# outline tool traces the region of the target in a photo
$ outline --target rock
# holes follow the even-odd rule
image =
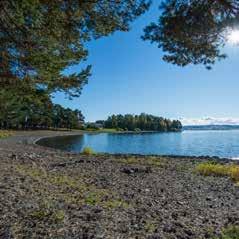
[[[176,233],[176,230],[174,226],[172,225],[166,224],[163,229],[164,232],[169,233]]]
[[[186,234],[191,237],[194,235],[194,234],[191,229],[186,229],[184,230],[185,234]]]
[[[174,220],[177,220],[178,216],[177,212],[173,212],[171,216]]]
[[[150,167],[123,167],[121,170],[121,172],[125,173],[129,175],[131,174],[142,173],[151,173],[152,171]]]
[[[0,239],[12,239],[13,238],[11,232],[10,227],[6,227],[2,230],[4,231],[0,231]]]
[[[11,154],[10,157],[12,160],[17,160],[18,159],[18,155],[16,154]]]
[[[158,234],[153,234],[155,235],[151,235],[146,238],[148,239],[163,239],[163,237]]]

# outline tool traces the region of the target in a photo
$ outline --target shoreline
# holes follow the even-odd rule
[[[152,239],[156,238],[183,239],[213,238],[230,225],[239,225],[239,188],[228,177],[205,177],[195,173],[195,167],[201,162],[208,162],[211,158],[201,157],[128,155],[124,154],[107,154],[85,155],[57,150],[31,143],[35,137],[50,137],[51,132],[20,132],[13,136],[0,141],[0,212],[0,238],[22,238],[22,234],[30,238],[58,238],[113,238]],[[63,132],[54,132],[54,136],[61,134]]]
[[[101,154],[110,155],[121,155],[121,156],[125,155],[129,155],[143,157],[148,157],[152,156],[161,157],[182,158],[190,158],[201,159],[203,158],[209,160],[218,160],[222,162],[231,162],[229,161],[238,162],[239,164],[239,158],[234,157],[230,158],[225,157],[221,157],[214,155],[215,156],[203,155],[197,155],[199,156],[193,155],[179,155],[173,154],[169,155],[157,154],[149,154],[125,153],[111,153],[101,152]],[[50,147],[36,143],[38,142],[45,139],[49,138],[53,138],[69,136],[74,136],[86,134],[94,134],[108,133],[106,132],[99,132],[83,131],[79,133],[77,132],[72,131],[72,133],[68,134],[67,133],[62,135],[60,134],[54,135],[42,136],[34,140],[33,144],[38,145],[42,147],[45,147],[53,149],[55,148],[51,147]],[[128,131],[130,132],[125,132],[127,134],[130,133],[135,133]],[[142,132],[145,133],[154,133],[152,132]],[[120,132],[120,133],[124,133],[124,132]],[[81,152],[77,153],[80,154],[80,153]],[[117,133],[119,132],[114,132]],[[71,151],[66,151],[69,152]]]

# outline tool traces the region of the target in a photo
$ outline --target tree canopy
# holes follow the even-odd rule
[[[90,66],[88,66],[79,73],[75,73],[68,75],[63,73],[66,68],[87,59],[88,52],[85,45],[91,40],[106,36],[116,31],[128,31],[130,22],[146,11],[150,3],[146,0],[119,0],[115,1],[107,0],[19,0],[0,0],[0,82],[2,86],[13,84],[18,84],[20,80],[27,80],[33,87],[43,89],[49,92],[57,91],[63,91],[67,93],[71,96],[79,96],[82,86],[86,83],[90,73]]]
[[[79,128],[82,124],[84,120],[84,116],[82,115],[81,111],[77,110],[66,109],[59,105],[53,104],[49,95],[45,91],[40,89],[36,89],[30,85],[20,82],[17,87],[11,88],[13,87],[1,88],[0,91],[0,129],[37,129],[60,128]]]
[[[152,23],[145,28],[144,40],[148,40],[156,44],[164,51],[164,55],[163,59],[168,62],[181,66],[185,66],[192,63],[195,64],[204,64],[209,70],[216,60],[225,59],[225,55],[221,52],[221,48],[226,44],[228,32],[236,28],[239,28],[239,0],[166,0],[161,4],[160,11],[160,16],[158,22]]]
[[[116,31],[128,31],[132,21],[143,13],[149,8],[151,0],[72,0],[1,0],[0,5],[0,82],[2,87],[11,84],[17,84],[21,80],[26,80],[36,88],[40,88],[51,93],[55,91],[63,91],[72,96],[79,96],[83,86],[87,83],[90,72],[91,66],[87,66],[80,71],[70,74],[64,74],[64,70],[75,64],[81,63],[87,59],[88,53],[86,45],[90,41],[110,34]],[[182,66],[189,64],[204,64],[209,68],[217,60],[223,59],[225,55],[221,53],[221,47],[225,45],[227,31],[236,27],[239,20],[239,2],[235,0],[164,0],[160,8],[160,16],[158,22],[152,23],[145,28],[144,40],[148,40],[162,48],[165,53],[164,60]]]
[[[0,123],[3,128],[7,124],[16,125],[35,125],[31,122],[44,122],[37,125],[55,125],[52,114],[48,109],[55,110],[60,107],[54,105],[51,100],[51,94],[56,91],[64,91],[70,98],[79,96],[91,73],[91,66],[89,65],[77,72],[66,74],[66,69],[76,64],[83,63],[88,57],[87,45],[89,41],[109,35],[116,31],[129,31],[130,23],[142,14],[149,8],[151,0],[16,0],[0,0]],[[164,61],[183,66],[190,64],[203,64],[209,69],[218,60],[225,58],[220,49],[226,44],[228,31],[238,28],[239,16],[239,0],[164,0],[160,8],[160,16],[158,22],[147,25],[143,39],[157,44],[164,52]],[[140,126],[137,119],[142,116],[125,116],[123,125],[117,120],[118,127],[125,127],[131,129],[138,128],[146,130],[156,127],[158,129],[160,120],[151,116],[145,116],[151,126]],[[36,119],[34,115],[41,115],[45,114],[46,118],[41,117]],[[59,125],[67,125],[66,122]],[[110,120],[106,122],[110,124]]]
[[[78,72],[67,74],[65,70],[74,65],[84,62],[88,57],[87,45],[89,41],[102,37],[107,36],[116,31],[128,31],[131,22],[147,10],[150,4],[149,0],[119,0],[115,1],[109,0],[0,0],[0,127],[12,127],[19,128],[23,127],[27,128],[32,127],[69,127],[76,126],[78,117],[81,113],[65,109],[52,103],[51,96],[54,91],[61,91],[67,94],[70,98],[79,96],[83,87],[87,82],[90,75],[91,66],[89,65]],[[54,115],[56,111],[59,113],[57,121]]]
[[[125,114],[127,115],[113,115],[109,117],[108,118],[104,123],[103,126],[106,128],[119,128],[123,130],[138,131],[136,130],[149,131],[179,131],[182,129],[182,125],[180,121],[176,120],[171,121],[171,120],[160,117],[155,116],[143,113],[139,115]]]

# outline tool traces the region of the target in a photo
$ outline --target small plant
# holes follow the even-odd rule
[[[98,204],[101,199],[101,197],[95,192],[90,192],[85,198],[85,203],[89,205],[92,205],[93,206]]]
[[[145,158],[130,157],[128,158],[116,159],[116,161],[129,165],[139,165],[153,167],[162,167],[163,165],[163,163],[161,159],[156,157],[150,156],[149,156]]]
[[[239,166],[235,166],[237,167],[232,167],[230,170],[230,176],[232,180],[239,183]]]
[[[228,176],[228,169],[225,165],[208,162],[209,163],[201,163],[196,167],[196,171],[200,173],[201,175],[206,176]]]
[[[82,152],[82,154],[87,155],[94,155],[95,153],[93,149],[89,147],[85,147]]]
[[[51,215],[50,214],[47,210],[36,210],[38,211],[34,211],[34,212],[30,214],[31,217],[38,220],[43,220]]]
[[[63,221],[64,221],[65,217],[65,212],[63,210],[59,210],[55,212],[54,212],[52,216],[52,218],[53,218],[55,222],[59,223]]]
[[[103,207],[110,209],[121,208],[129,208],[130,205],[126,202],[120,199],[113,199],[106,201],[103,203]]]
[[[230,226],[232,227],[228,227],[228,228],[223,230],[222,234],[218,237],[211,238],[214,239],[238,239],[239,237],[239,226]]]
[[[144,226],[145,230],[149,233],[153,233],[157,228],[154,222],[153,222],[149,220],[147,221],[146,221]]]
[[[228,176],[235,182],[239,182],[239,165],[232,164],[226,165],[221,164],[217,163],[208,162],[206,163],[200,163],[196,168],[196,172],[197,172],[204,176],[217,176],[219,177]]]
[[[57,223],[58,223],[62,222],[65,218],[65,214],[63,210],[58,210],[54,211],[53,209],[42,208],[38,210],[30,214],[30,215],[33,219],[40,220],[51,220]]]
[[[0,130],[0,139],[3,138],[5,138],[13,135],[13,132],[6,130]]]
[[[120,131],[121,132],[125,130],[119,127],[118,128],[117,126],[116,131]]]

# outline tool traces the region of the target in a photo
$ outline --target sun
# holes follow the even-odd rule
[[[231,30],[228,35],[228,42],[233,45],[239,45],[239,30]]]

